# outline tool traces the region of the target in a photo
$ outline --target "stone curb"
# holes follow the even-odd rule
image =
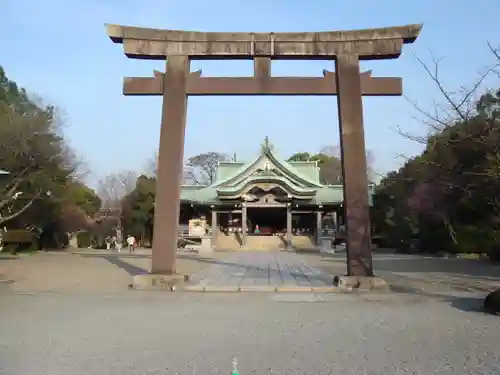
[[[312,292],[312,287],[305,287],[299,286],[295,287],[291,286],[286,286],[284,287],[277,287],[276,290],[277,293],[305,293]]]
[[[245,286],[241,287],[235,286],[215,286],[193,285],[186,285],[178,290],[187,292],[210,293],[282,293],[336,293],[355,292],[354,288],[341,288],[332,286],[318,287],[283,287],[261,286]]]
[[[218,292],[222,293],[227,292],[240,292],[240,288],[237,286],[206,286],[204,290],[206,292]]]
[[[240,292],[262,292],[273,293],[276,291],[276,287],[271,286],[267,285],[269,286],[241,286],[239,289]]]
[[[196,285],[192,285],[190,286],[183,286],[183,287],[179,289],[186,292],[205,292],[205,288],[206,288],[203,284],[202,286]]]
[[[327,286],[325,287],[313,287],[311,288],[311,292],[316,293],[334,293],[349,292],[353,290],[352,288],[341,288],[333,286]]]

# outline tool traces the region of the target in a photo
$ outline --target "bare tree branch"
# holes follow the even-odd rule
[[[114,210],[121,210],[121,202],[123,198],[134,190],[138,176],[136,172],[132,171],[122,171],[122,172],[111,174],[98,182],[97,194],[101,197],[103,208]]]
[[[487,43],[490,51],[499,62],[500,62],[500,48],[494,48],[490,42]]]
[[[189,167],[185,173],[187,177],[197,184],[212,184],[215,180],[217,169],[220,161],[228,160],[228,156],[225,154],[217,152],[206,152],[189,158],[186,166]]]
[[[0,215],[0,225],[2,225],[8,222],[9,221],[14,219],[24,213],[27,209],[31,207],[35,200],[39,198],[41,196],[42,192],[38,192],[21,208],[14,212],[9,215],[5,216]]]
[[[145,168],[145,172],[144,174],[149,177],[154,177],[155,179],[157,175],[158,163],[158,154],[156,151],[153,156],[149,159],[147,160]]]
[[[418,114],[423,116],[424,122],[429,129],[428,133],[424,135],[416,135],[402,130],[399,125],[395,130],[399,135],[416,142],[427,145],[429,139],[432,135],[442,131],[447,128],[454,125],[458,121],[466,122],[473,116],[477,114],[476,107],[477,98],[476,96],[487,78],[500,66],[500,53],[488,43],[489,48],[498,61],[490,66],[483,71],[469,88],[462,86],[458,92],[455,92],[447,90],[440,76],[442,58],[438,59],[431,54],[431,63],[429,64],[417,56],[414,57],[422,67],[437,89],[441,97],[444,101],[444,105],[438,102],[434,101],[431,110],[423,109],[417,102],[406,97],[405,98],[412,106]],[[420,122],[422,119],[412,115],[412,118]]]

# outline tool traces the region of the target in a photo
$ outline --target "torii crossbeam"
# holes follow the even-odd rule
[[[198,96],[211,95],[215,96],[236,95],[268,95],[279,96],[302,95],[306,96],[337,95],[336,73],[323,70],[323,77],[270,77],[270,68],[266,68],[265,74],[259,74],[258,65],[270,65],[270,58],[256,58],[255,77],[201,77],[201,71],[189,73],[186,91],[187,96]],[[402,94],[402,79],[395,77],[371,77],[371,70],[361,74],[362,96],[396,96]],[[163,83],[164,77],[162,72],[154,71],[154,77],[128,77],[124,78],[123,95],[140,96],[154,95],[158,96],[163,95]]]
[[[360,73],[359,60],[398,58],[401,53],[403,44],[415,42],[423,26],[419,25],[345,31],[290,33],[251,33],[199,32],[151,29],[107,24],[108,35],[113,42],[123,44],[124,52],[128,58],[166,60],[166,73],[155,72],[153,77],[136,78],[125,78],[123,88],[124,95],[163,95],[163,104],[158,167],[152,260],[152,273],[175,274],[175,268],[186,115],[188,95],[337,95],[339,118],[341,153],[344,182],[344,200],[347,235],[347,263],[348,275],[360,277],[373,276],[367,171],[362,108],[362,96],[393,96],[402,94],[402,79],[394,77],[372,77],[370,72]],[[335,72],[324,71],[322,77],[272,77],[270,67],[272,59],[318,59],[336,61]],[[191,59],[222,59],[229,60],[254,59],[254,77],[203,77],[200,72],[190,72]]]

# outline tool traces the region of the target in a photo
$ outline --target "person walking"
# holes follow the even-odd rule
[[[112,239],[110,236],[107,236],[105,239],[106,249],[109,251],[111,249]]]
[[[120,240],[118,236],[113,236],[112,241],[113,244],[116,251],[119,253],[121,252],[121,249],[122,245]]]
[[[135,244],[136,241],[134,236],[130,235],[127,238],[127,243],[129,251],[130,252],[134,252],[134,248]]]

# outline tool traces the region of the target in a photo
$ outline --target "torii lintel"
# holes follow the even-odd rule
[[[414,42],[420,33],[422,24],[415,24],[393,27],[338,31],[312,32],[275,32],[262,33],[240,32],[206,32],[171,30],[145,28],[107,24],[107,33],[113,42],[123,44],[125,53],[129,58],[163,60],[170,55],[185,55],[195,59],[250,59],[256,56],[266,56],[276,59],[332,59],[341,54],[352,53],[358,55],[360,59],[383,59],[396,58],[400,55],[403,44]]]

